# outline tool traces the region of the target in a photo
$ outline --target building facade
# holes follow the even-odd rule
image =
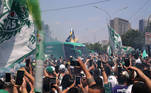
[[[45,22],[42,22],[42,26],[44,33],[44,41],[47,42],[55,41],[55,39],[53,39],[51,30],[50,29],[49,25],[44,23]]]
[[[127,31],[131,29],[131,27],[129,21],[124,19],[119,18],[115,18],[112,20],[110,20],[110,24],[113,29],[119,34],[122,35],[126,33]]]
[[[107,40],[102,40],[101,43],[103,45],[108,45],[109,43],[109,41]]]
[[[148,29],[147,28],[148,23],[147,25],[148,21],[144,19],[140,19],[142,20],[139,20],[139,30],[140,32],[144,32]]]

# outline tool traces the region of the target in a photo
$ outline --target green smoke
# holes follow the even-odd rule
[[[29,11],[32,16],[33,19],[35,24],[36,25],[38,30],[41,31],[42,27],[41,18],[40,8],[39,4],[39,0],[26,0]],[[22,0],[22,1],[23,1],[24,0]]]

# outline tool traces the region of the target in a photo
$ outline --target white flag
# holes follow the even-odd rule
[[[21,4],[23,3],[19,2],[23,0],[3,0],[2,6],[3,8],[0,14],[0,65],[1,63],[0,68],[1,68],[5,66],[6,67],[13,65],[15,63],[20,61],[30,54],[35,49],[36,45],[36,35],[35,37],[36,32],[34,28],[34,25],[31,17],[29,14],[26,4]]]

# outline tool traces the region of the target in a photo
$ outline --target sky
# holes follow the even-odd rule
[[[70,29],[73,28],[75,33],[75,35],[81,43],[88,42],[92,43],[95,42],[103,40],[108,40],[108,32],[107,25],[109,22],[109,20],[115,18],[115,17],[119,17],[124,19],[129,20],[130,24],[133,29],[138,29],[139,27],[139,20],[143,18],[143,19],[147,19],[148,17],[151,13],[151,0],[108,0],[108,1],[96,4],[83,7],[65,9],[61,10],[52,11],[51,9],[55,9],[67,7],[84,4],[97,2],[100,1],[105,1],[103,0],[39,0],[42,13],[42,19],[44,23],[49,25],[51,33],[52,33],[52,37],[56,38],[61,41],[65,41],[66,39],[69,35]],[[108,12],[111,17],[111,18],[107,15],[104,11]],[[99,9],[94,7],[95,6],[99,7]]]

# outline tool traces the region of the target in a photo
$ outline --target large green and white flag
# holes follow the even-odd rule
[[[128,54],[132,52],[133,50],[134,52],[134,48],[133,48],[129,46],[122,46],[122,53],[127,53]]]
[[[26,0],[3,0],[2,7],[3,7],[0,14],[0,65],[1,63],[0,68],[5,66],[6,67],[10,66],[17,62],[18,62],[22,59],[30,54],[36,47],[36,32],[33,22],[32,18],[29,14],[28,8],[27,7]]]
[[[112,50],[112,52],[116,54],[120,54],[122,49],[122,41],[120,35],[117,33],[115,31],[111,26],[108,26],[109,32],[109,40],[110,46]]]

